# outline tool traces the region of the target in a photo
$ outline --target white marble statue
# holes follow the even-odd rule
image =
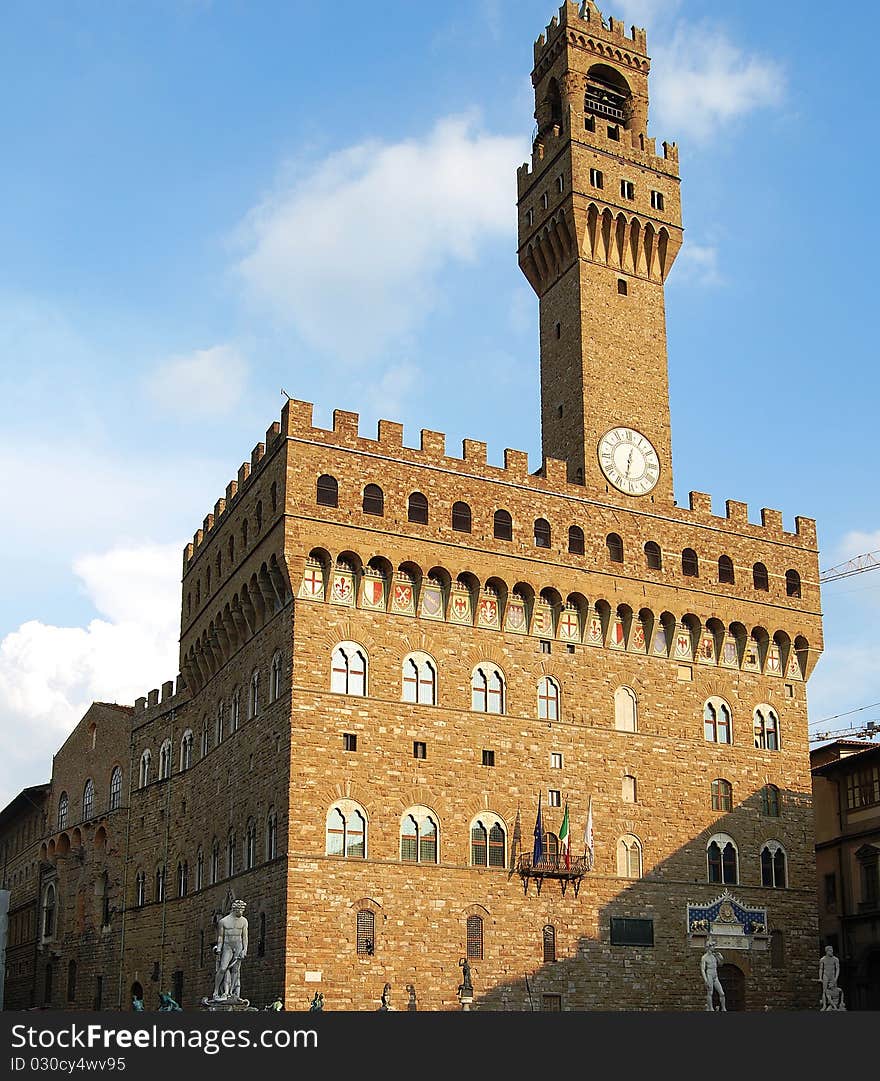
[[[716,951],[715,943],[709,939],[702,957],[700,965],[701,973],[707,992],[707,999],[706,1010],[714,1013],[713,992],[718,991],[721,1012],[726,1012],[726,1000],[724,991],[719,978],[719,967],[724,964],[722,955]]]
[[[247,955],[248,945],[248,919],[243,915],[247,903],[237,898],[232,905],[232,911],[218,922],[218,940],[214,949],[218,959],[215,978],[214,1001],[241,1001],[240,990],[240,973],[241,963]]]
[[[818,979],[822,986],[819,1008],[823,1011],[841,1011],[845,1009],[842,991],[838,985],[840,970],[839,958],[835,957],[831,946],[827,946],[824,953],[819,962],[819,972]]]

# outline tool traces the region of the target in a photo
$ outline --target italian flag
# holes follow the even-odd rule
[[[570,834],[568,802],[566,803],[563,821],[560,829],[559,838],[565,866],[566,870],[570,870],[571,860]]]

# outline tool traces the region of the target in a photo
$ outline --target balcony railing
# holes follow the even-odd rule
[[[585,105],[588,111],[599,115],[620,121],[625,123],[626,117],[626,113],[625,109],[603,102],[598,101],[587,97]]]
[[[577,897],[582,879],[592,868],[589,856],[571,857],[568,866],[562,855],[548,855],[535,864],[532,854],[523,854],[518,857],[516,869],[523,881],[524,892],[527,892],[529,879],[535,879],[539,895],[545,878],[560,881],[564,896],[568,884],[573,882]]]

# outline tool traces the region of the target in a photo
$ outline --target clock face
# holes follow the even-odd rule
[[[599,443],[598,452],[600,466],[605,476],[614,487],[626,495],[643,496],[651,492],[659,481],[660,465],[656,450],[645,436],[631,428],[617,427],[606,434]]]

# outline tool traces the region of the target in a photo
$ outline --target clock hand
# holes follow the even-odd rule
[[[634,452],[631,448],[629,455],[626,470],[626,476],[629,477],[631,470],[632,463]]]

